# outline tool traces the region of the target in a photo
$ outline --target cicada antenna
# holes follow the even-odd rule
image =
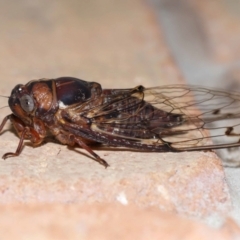
[[[8,96],[0,95],[0,97],[7,98],[9,99],[11,97]],[[9,106],[2,106],[4,107],[0,107],[0,109],[2,109],[7,107]]]

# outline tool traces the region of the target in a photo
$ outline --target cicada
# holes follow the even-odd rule
[[[70,77],[63,77],[55,79],[43,79],[31,81],[24,85],[20,84],[14,87],[8,101],[12,113],[4,118],[0,126],[1,132],[7,120],[10,120],[20,139],[16,152],[8,152],[3,155],[3,159],[19,155],[25,140],[29,140],[34,146],[40,145],[50,135],[63,144],[71,146],[78,145],[90,153],[97,162],[107,167],[108,163],[94,152],[91,147],[93,143],[100,143],[104,145],[153,152],[173,152],[203,150],[240,146],[239,135],[237,128],[240,124],[240,94],[232,93],[195,86],[175,85],[147,88],[142,86],[126,89],[103,89],[99,83],[85,81]],[[212,139],[218,140],[213,143]]]

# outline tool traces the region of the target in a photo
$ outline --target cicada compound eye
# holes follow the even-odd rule
[[[33,111],[34,107],[34,102],[32,97],[28,95],[23,95],[20,99],[20,103],[22,108],[25,112],[29,112]]]

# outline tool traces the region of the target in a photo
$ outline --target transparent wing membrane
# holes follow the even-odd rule
[[[90,118],[94,126],[94,131],[104,132],[112,136],[124,137],[148,144],[152,144],[158,146],[167,144],[170,148],[178,150],[196,150],[236,146],[240,145],[239,141],[240,135],[240,95],[236,93],[228,93],[220,90],[210,89],[196,86],[174,85],[168,86],[149,88],[138,88],[126,90],[112,90],[111,95],[107,95],[101,104],[93,106],[85,116]]]

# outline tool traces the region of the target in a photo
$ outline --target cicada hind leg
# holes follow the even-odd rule
[[[76,144],[87,151],[88,152],[93,156],[94,160],[101,164],[102,165],[106,168],[110,165],[103,159],[94,152],[88,145],[88,144],[95,143],[90,141],[89,141],[78,136],[73,135],[63,131],[54,136],[56,139],[63,144],[70,146],[72,146],[72,147]]]
[[[100,156],[95,153],[89,146],[84,143],[84,141],[83,141],[79,138],[72,135],[73,138],[75,142],[76,143],[81,147],[90,153],[94,158],[94,160],[95,160],[106,168],[110,166],[109,165],[104,159],[100,158]]]
[[[42,142],[42,139],[40,138],[38,133],[34,130],[26,126],[25,125],[22,121],[22,120],[16,117],[15,115],[11,114],[4,118],[0,126],[0,132],[1,132],[7,121],[10,120],[14,127],[20,139],[19,142],[18,146],[15,152],[9,152],[5,153],[2,157],[4,159],[11,157],[19,156],[19,155],[21,152],[24,142],[25,139],[29,139],[32,141],[30,142],[36,143],[38,144]]]

